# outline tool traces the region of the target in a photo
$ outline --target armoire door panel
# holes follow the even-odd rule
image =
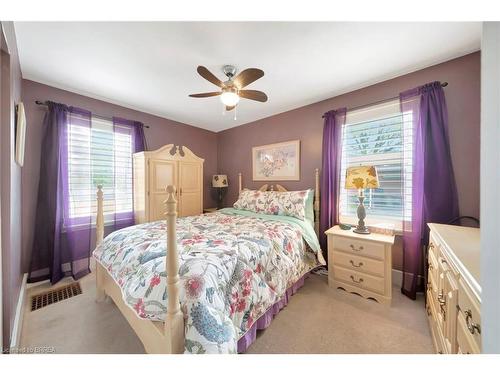
[[[154,159],[149,159],[150,178],[149,185],[150,205],[149,210],[150,214],[149,221],[153,221],[165,219],[165,207],[163,202],[167,199],[166,189],[167,185],[177,185],[177,162]]]
[[[179,184],[180,188],[179,195],[180,204],[179,211],[180,216],[189,216],[202,214],[202,168],[200,163],[180,162],[179,165]]]

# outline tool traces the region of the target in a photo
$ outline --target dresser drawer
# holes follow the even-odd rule
[[[436,260],[440,254],[439,248],[439,244],[435,239],[433,234],[431,231],[430,235],[428,249],[428,253],[430,257],[431,252],[433,254]]]
[[[438,280],[438,262],[436,257],[435,252],[430,250],[428,254],[428,269],[429,277],[433,277],[434,281]],[[436,284],[436,288],[437,290],[437,286]]]
[[[351,270],[341,267],[335,266],[333,267],[334,273],[334,278],[338,280],[352,285],[360,288],[375,292],[380,294],[384,294],[384,278],[370,275],[364,273]]]
[[[360,256],[365,256],[377,259],[383,260],[385,256],[385,247],[383,243],[372,242],[354,239],[349,238],[340,236],[335,236],[333,246],[335,250],[339,250]]]
[[[474,341],[479,351],[481,350],[481,318],[479,305],[476,299],[472,294],[469,289],[464,283],[463,280],[458,280],[458,306],[459,310],[458,314],[459,320],[463,322],[465,326],[465,335]]]
[[[429,325],[430,326],[431,334],[435,349],[438,354],[445,354],[445,343],[444,338],[441,327],[438,323],[437,313],[435,309],[435,305],[433,303],[433,295],[429,290],[427,293],[427,307],[426,307]]]
[[[457,333],[458,353],[465,354],[480,354],[480,349],[467,328],[467,324],[463,316],[463,314],[459,314],[457,321]]]
[[[354,255],[338,251],[333,251],[333,260],[334,264],[354,271],[358,271],[375,275],[380,276],[384,276],[385,270],[385,263],[382,261]]]

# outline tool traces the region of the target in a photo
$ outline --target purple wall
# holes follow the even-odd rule
[[[145,131],[149,149],[154,150],[166,144],[171,143],[184,145],[191,149],[195,154],[205,159],[204,166],[204,207],[213,207],[216,203],[212,196],[211,176],[217,173],[217,137],[216,133],[141,112],[87,97],[28,80],[23,80],[23,101],[25,105],[27,120],[26,145],[25,163],[22,169],[22,197],[23,201],[22,214],[23,238],[23,264],[26,271],[29,266],[29,257],[33,240],[33,231],[37,197],[43,128],[43,118],[47,108],[35,105],[35,100],[50,100],[87,109],[99,115],[108,117],[117,116],[133,120],[138,120],[149,126]]]
[[[9,347],[17,303],[21,287],[23,274],[21,264],[21,169],[16,163],[14,158],[15,150],[14,124],[15,105],[21,100],[21,73],[18,55],[14,26],[12,22],[1,22],[0,35],[2,52],[1,65],[1,86],[0,137],[1,149],[0,153],[1,161],[1,220],[2,264],[3,312],[3,347]],[[3,30],[4,39],[2,35],[1,30]]]
[[[243,187],[256,188],[264,183],[252,181],[251,147],[297,139],[301,140],[301,180],[293,182],[284,181],[283,185],[291,189],[302,189],[314,186],[314,168],[321,168],[321,156],[323,123],[322,116],[326,111],[342,107],[348,108],[367,104],[396,96],[402,91],[436,80],[449,83],[445,90],[449,116],[449,127],[451,150],[458,189],[460,214],[479,217],[479,168],[480,124],[480,53],[476,52],[456,59],[342,95],[218,133],[218,171],[228,175],[230,183],[225,201],[226,206],[231,204],[237,199],[237,172],[243,173]],[[400,262],[401,255],[399,250],[395,255],[396,268]]]

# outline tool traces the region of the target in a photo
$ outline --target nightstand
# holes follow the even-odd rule
[[[219,209],[217,208],[204,208],[203,211],[203,213],[213,213],[217,211]]]
[[[330,286],[358,294],[365,298],[371,298],[381,303],[390,304],[392,296],[392,246],[394,242],[394,236],[385,234],[373,233],[366,235],[355,233],[351,230],[342,230],[338,225],[326,231],[328,242],[328,281]]]

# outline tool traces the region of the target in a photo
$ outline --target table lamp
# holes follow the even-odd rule
[[[359,234],[369,234],[370,232],[366,226],[364,220],[366,216],[365,208],[363,202],[365,198],[364,193],[364,189],[373,189],[379,187],[379,184],[376,167],[372,166],[356,166],[347,168],[346,172],[345,185],[345,189],[354,189],[358,190],[358,196],[359,204],[357,209],[358,223],[357,227],[352,231]]]
[[[218,208],[222,207],[223,189],[224,188],[228,187],[228,180],[226,175],[213,175],[212,180],[212,187],[216,188],[219,190],[218,199]]]

